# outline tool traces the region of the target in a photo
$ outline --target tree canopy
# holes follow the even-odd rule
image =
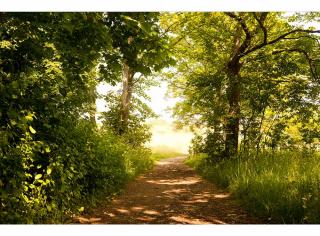
[[[294,141],[298,145],[317,143],[319,134],[313,123],[318,120],[319,105],[318,101],[319,87],[319,57],[318,30],[311,28],[306,29],[293,23],[306,17],[300,15],[287,17],[280,13],[236,13],[228,12],[226,13],[192,13],[170,14],[164,15],[162,21],[164,27],[168,27],[175,38],[173,42],[177,65],[168,76],[171,82],[171,88],[174,95],[183,99],[175,108],[174,113],[182,125],[190,125],[201,129],[202,133],[195,140],[194,148],[205,150],[214,155],[218,153],[223,156],[230,156],[237,152],[239,138],[243,149],[255,147],[258,151],[262,146],[272,148],[283,146],[290,146]],[[290,133],[290,129],[299,132],[299,138]],[[291,125],[286,121],[291,119]]]

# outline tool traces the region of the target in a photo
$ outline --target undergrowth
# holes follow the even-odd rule
[[[152,167],[153,161],[150,157],[152,151],[142,146],[134,147],[118,136],[107,130],[98,130],[86,121],[75,122],[70,120],[70,125],[66,124],[56,130],[56,135],[60,138],[55,144],[47,145],[42,148],[43,144],[30,138],[25,140],[21,145],[11,149],[9,154],[0,153],[0,223],[61,223],[70,222],[71,216],[75,214],[80,214],[95,206],[100,201],[112,196],[121,190],[128,181]]]
[[[257,155],[251,154],[242,154],[235,158],[218,162],[213,162],[208,159],[206,154],[199,154],[189,157],[186,162],[189,166],[193,167],[205,178],[216,183],[221,187],[226,188],[250,211],[259,216],[269,218],[270,222],[279,223],[320,223],[320,153],[310,154],[298,151],[283,151],[281,152],[264,152]]]

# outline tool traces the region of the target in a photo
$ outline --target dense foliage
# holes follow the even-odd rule
[[[150,151],[143,146],[148,137],[140,135],[130,129],[126,132],[126,136],[119,135],[110,128],[110,120],[106,120],[104,125],[98,128],[95,119],[96,86],[102,81],[113,84],[122,80],[115,72],[119,70],[119,63],[110,64],[106,67],[106,57],[113,57],[119,50],[110,25],[126,28],[127,22],[120,23],[113,17],[131,19],[124,13],[0,13],[0,142],[0,223],[49,223],[62,222],[73,214],[78,214],[85,210],[84,206],[95,203],[102,197],[110,196],[118,191],[128,180],[151,167]],[[152,66],[153,61],[148,61],[148,66]],[[133,119],[139,119],[132,114]]]
[[[122,89],[119,94],[114,93],[113,96],[107,96],[106,100],[110,103],[115,104],[110,106],[110,110],[104,114],[107,118],[112,120],[111,126],[114,131],[120,134],[135,133],[147,136],[146,128],[143,124],[146,119],[153,116],[153,112],[146,105],[141,98],[148,99],[144,90],[155,83],[147,77],[167,66],[174,63],[169,48],[169,37],[162,29],[159,24],[159,13],[150,12],[148,13],[137,13],[127,13],[123,14],[113,13],[109,13],[106,22],[107,26],[109,27],[114,49],[111,55],[108,53],[104,55],[104,64],[100,64],[105,70],[118,76],[122,81]],[[110,97],[119,101],[113,102]]]
[[[182,99],[173,110],[180,125],[191,126],[198,134],[194,140],[192,152],[206,152],[212,157],[229,157],[241,150],[253,150],[291,148],[314,148],[319,147],[319,113],[320,107],[318,102],[320,87],[318,74],[319,62],[318,31],[313,28],[303,28],[300,22],[307,18],[309,23],[317,19],[314,14],[285,16],[279,13],[183,13],[163,15],[162,23],[176,37],[172,41],[177,64],[167,75],[173,95]]]

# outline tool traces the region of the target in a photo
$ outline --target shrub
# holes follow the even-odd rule
[[[54,223],[65,222],[71,215],[86,210],[88,206],[96,204],[100,199],[111,196],[119,191],[127,181],[151,167],[153,162],[150,158],[150,151],[142,146],[134,148],[108,130],[98,130],[90,121],[82,120],[77,121],[65,119],[63,124],[55,128],[56,143],[50,143],[33,140],[30,133],[24,136],[26,140],[6,154],[0,153],[1,180],[0,185],[1,189],[0,218],[0,223]]]

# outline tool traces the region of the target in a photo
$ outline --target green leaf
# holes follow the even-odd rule
[[[10,41],[6,40],[2,40],[1,42],[0,40],[0,48],[11,49],[9,48],[13,47],[12,43]]]
[[[35,176],[35,180],[37,180],[41,178],[42,176],[42,174],[38,174]]]
[[[29,129],[32,134],[35,134],[36,133],[36,129],[35,131],[34,128],[31,126],[29,126]]]
[[[33,121],[33,115],[31,114],[27,114],[29,115],[25,116],[25,119],[28,121]]]
[[[47,173],[49,176],[52,172],[52,169],[50,168],[47,169]]]
[[[52,152],[51,151],[50,147],[46,147],[45,150],[45,152],[50,153],[48,152]]]
[[[10,120],[11,125],[13,125],[13,126],[17,124],[17,122],[15,120],[11,119]]]
[[[80,207],[78,210],[80,211],[78,212],[83,212],[84,211],[84,207]]]

